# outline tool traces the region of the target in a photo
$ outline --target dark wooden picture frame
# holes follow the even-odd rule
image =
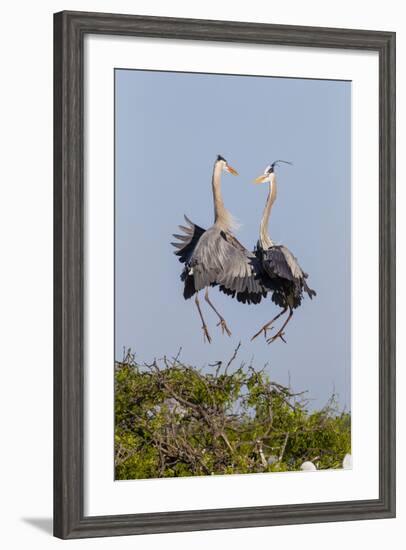
[[[61,12],[54,15],[54,377],[54,535],[61,538],[72,538],[184,531],[382,518],[395,517],[395,33],[388,32],[276,25],[93,13]],[[84,487],[83,460],[84,443],[83,416],[84,405],[83,386],[83,306],[84,217],[83,210],[83,42],[85,34],[99,34],[297,46],[375,51],[379,53],[379,114],[380,118],[379,175],[379,283],[379,385],[379,498],[375,500],[319,503],[89,517],[84,515],[83,505]]]

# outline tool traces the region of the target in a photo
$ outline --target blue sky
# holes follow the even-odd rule
[[[209,369],[208,364],[229,358],[238,342],[242,342],[239,358],[261,369],[266,363],[271,378],[299,390],[308,389],[314,407],[323,405],[334,390],[342,407],[350,408],[350,296],[351,82],[124,70],[116,70],[116,293],[116,358],[121,359],[123,347],[131,347],[140,361],[149,361],[156,357],[176,355],[181,346],[184,362]],[[213,312],[201,301],[213,341],[210,345],[203,342],[201,325],[193,300],[184,301],[179,277],[182,267],[174,255],[170,242],[185,214],[202,227],[209,227],[213,222],[211,179],[213,164],[217,154],[223,155],[241,176],[224,175],[222,188],[225,204],[241,225],[236,237],[248,248],[253,248],[258,238],[259,223],[268,190],[267,185],[252,185],[252,180],[272,161],[279,158],[292,161],[294,166],[282,165],[277,169],[278,196],[271,215],[270,232],[272,239],[289,247],[309,276],[309,285],[318,292],[313,302],[306,298],[287,327],[286,344],[280,341],[268,346],[262,337],[250,343],[250,337],[279,311],[269,298],[258,305],[242,305],[212,288],[211,299],[223,314],[232,332],[231,338],[222,335]]]

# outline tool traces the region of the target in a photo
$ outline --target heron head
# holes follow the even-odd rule
[[[233,175],[238,175],[238,173],[233,167],[229,165],[225,158],[220,155],[218,155],[216,160],[216,164],[219,164],[221,167],[223,172],[224,171],[230,173]]]
[[[254,183],[262,183],[269,182],[271,181],[273,176],[272,175],[274,172],[274,168],[280,163],[285,163],[291,165],[293,165],[293,163],[289,161],[279,160],[275,160],[277,161],[274,161],[266,167],[262,175],[261,175],[254,180]]]

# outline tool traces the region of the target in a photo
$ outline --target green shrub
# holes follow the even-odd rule
[[[294,393],[288,388],[270,380],[264,370],[257,371],[251,366],[242,365],[231,373],[231,366],[237,355],[238,348],[227,364],[219,362],[207,373],[185,364],[177,358],[141,365],[136,362],[134,355],[129,352],[123,361],[115,364],[115,477],[120,480],[131,479],[298,470],[304,461],[312,461],[319,469],[340,468],[345,454],[350,452],[351,436],[351,418],[349,413],[340,412],[333,396],[322,410],[308,411],[305,392]]]

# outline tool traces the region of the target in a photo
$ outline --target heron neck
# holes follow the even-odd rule
[[[271,178],[269,182],[269,191],[263,214],[261,221],[260,228],[260,242],[263,249],[267,249],[274,245],[273,241],[272,241],[268,232],[268,228],[271,211],[273,205],[276,199],[277,194],[276,179],[275,174],[272,174]]]
[[[221,190],[221,180],[222,168],[220,164],[216,163],[214,167],[212,181],[213,198],[214,206],[214,218],[215,224],[223,230],[231,230],[233,225],[232,218],[231,214],[227,210],[224,205]]]

